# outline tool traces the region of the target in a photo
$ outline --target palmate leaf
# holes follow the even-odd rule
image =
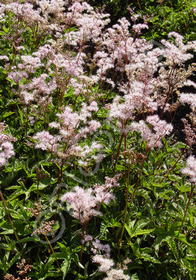
[[[131,238],[135,237],[139,235],[145,235],[149,234],[155,230],[155,228],[149,229],[144,229],[144,227],[146,227],[148,225],[149,221],[141,220],[138,221],[134,220],[132,221],[130,221],[129,224],[125,224],[125,228],[127,231],[130,237]]]

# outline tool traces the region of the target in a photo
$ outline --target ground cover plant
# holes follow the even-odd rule
[[[85,1],[42,0],[31,0],[27,1],[3,1],[0,5],[0,33],[1,37],[0,74],[1,84],[0,95],[0,183],[0,279],[10,280],[49,279],[132,279],[176,279],[191,280],[196,278],[196,248],[195,229],[196,211],[195,202],[196,162],[195,151],[196,133],[195,112],[196,108],[195,95],[196,85],[193,80],[196,68],[194,61],[194,53],[196,49],[196,41],[185,42],[184,37],[175,31],[168,33],[168,39],[163,39],[156,45],[143,37],[142,32],[149,29],[146,18],[129,9],[129,17],[120,19],[115,24],[110,25],[110,14],[94,8]],[[184,112],[182,120],[178,115],[179,109]],[[179,141],[180,133],[183,141]],[[189,92],[184,91],[189,86]]]

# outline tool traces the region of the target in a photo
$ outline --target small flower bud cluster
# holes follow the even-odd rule
[[[32,208],[27,209],[31,212],[31,216],[37,217],[41,214],[41,210],[46,206],[44,205],[39,204],[41,203],[35,203],[35,208],[36,209]]]
[[[12,274],[7,274],[4,276],[4,280],[31,280],[31,277],[28,277],[26,276],[29,271],[32,271],[30,270],[34,267],[32,265],[26,264],[26,260],[22,258],[21,263],[17,264],[17,268],[19,269],[17,272],[19,276],[20,277],[15,278]]]
[[[33,232],[32,235],[40,234],[45,235],[47,235],[52,232],[53,228],[52,226],[53,226],[55,222],[53,219],[52,221],[46,222],[42,225],[40,225],[40,227]]]
[[[18,269],[18,273],[23,279],[24,277],[33,267],[32,265],[26,264],[26,260],[24,258],[23,260],[22,258],[21,263],[18,264],[17,267],[19,270]],[[32,278],[28,278],[29,280]]]
[[[184,118],[181,119],[184,124],[184,128],[185,127],[183,131],[185,132],[186,138],[187,143],[190,148],[191,148],[196,141],[196,138],[195,129],[191,127],[191,123],[190,125],[187,120]]]

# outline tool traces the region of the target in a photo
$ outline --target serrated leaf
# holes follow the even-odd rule
[[[146,261],[148,261],[154,263],[159,263],[160,265],[160,261],[148,254],[144,253],[142,253],[140,257]]]
[[[18,108],[18,111],[19,113],[22,126],[24,126],[24,119],[22,110],[19,108],[19,106],[17,106]]]
[[[143,220],[139,220],[141,221],[132,221],[128,223],[130,224],[125,224],[125,227],[130,237],[131,238],[135,237],[139,235],[143,235],[146,234],[146,235],[154,231],[155,229],[156,228],[150,229],[143,229],[143,227],[144,227],[150,222]]]
[[[61,270],[63,273],[63,280],[65,279],[65,277],[67,274],[68,273],[71,262],[71,259],[69,255],[69,258],[63,261],[62,265],[61,266]]]
[[[169,236],[168,235],[165,239],[165,240],[169,246],[171,250],[174,255],[174,257],[177,258],[175,259],[179,261],[179,257],[175,241],[173,237]]]
[[[19,251],[21,252],[17,252],[13,258],[7,262],[6,261],[5,268],[6,273],[7,272],[11,266],[15,263],[16,263],[16,262],[23,253],[23,251]]]
[[[176,182],[180,182],[181,181],[181,177],[174,174],[169,174],[168,176],[169,180]]]

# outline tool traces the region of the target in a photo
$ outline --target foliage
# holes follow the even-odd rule
[[[89,3],[94,6],[100,8],[106,4],[105,11],[110,13],[112,16],[112,22],[113,24],[120,18],[125,16],[128,19],[130,19],[130,14],[127,10],[127,7],[130,7],[135,13],[139,13],[147,16],[150,28],[149,30],[145,32],[145,38],[151,40],[155,40],[159,41],[162,37],[167,37],[168,32],[175,31],[184,36],[186,40],[196,40],[195,29],[195,17],[194,8],[196,8],[196,3],[194,0],[190,1],[188,0],[184,1],[180,0],[179,1],[161,0],[150,0],[146,1],[140,0],[131,1],[123,0],[125,1],[116,0],[110,1],[106,0],[97,2],[98,1],[90,0]]]
[[[95,10],[85,1],[69,3],[59,0],[43,1],[32,0],[28,1],[3,1],[0,5],[0,32],[1,36],[0,73],[1,88],[0,93],[0,184],[0,278],[21,280],[80,279],[163,279],[176,279],[193,280],[196,274],[195,226],[196,208],[195,204],[196,160],[194,155],[195,135],[195,84],[190,77],[194,75],[193,53],[196,49],[195,42],[184,43],[191,38],[192,27],[183,13],[190,12],[194,21],[195,17],[190,8],[193,3],[179,1],[173,5],[171,0],[159,4],[163,8],[158,10],[154,1],[137,1],[137,5],[145,8],[142,13],[154,11],[149,27],[145,18],[129,11],[130,22],[124,18],[108,26],[110,15]],[[178,107],[189,106],[189,113],[180,123],[183,128],[178,133],[183,134],[184,142],[178,141],[176,130],[176,114]],[[169,18],[172,11],[177,16],[176,21],[181,23],[180,28],[187,24],[185,38],[174,31],[174,20]],[[167,33],[169,38],[157,46],[144,38],[165,38]],[[110,1],[107,8],[115,4],[116,14],[123,1]],[[184,86],[189,87],[190,93],[179,93]],[[160,12],[170,23],[169,27],[165,21],[160,21]],[[152,30],[141,35],[148,28]]]

